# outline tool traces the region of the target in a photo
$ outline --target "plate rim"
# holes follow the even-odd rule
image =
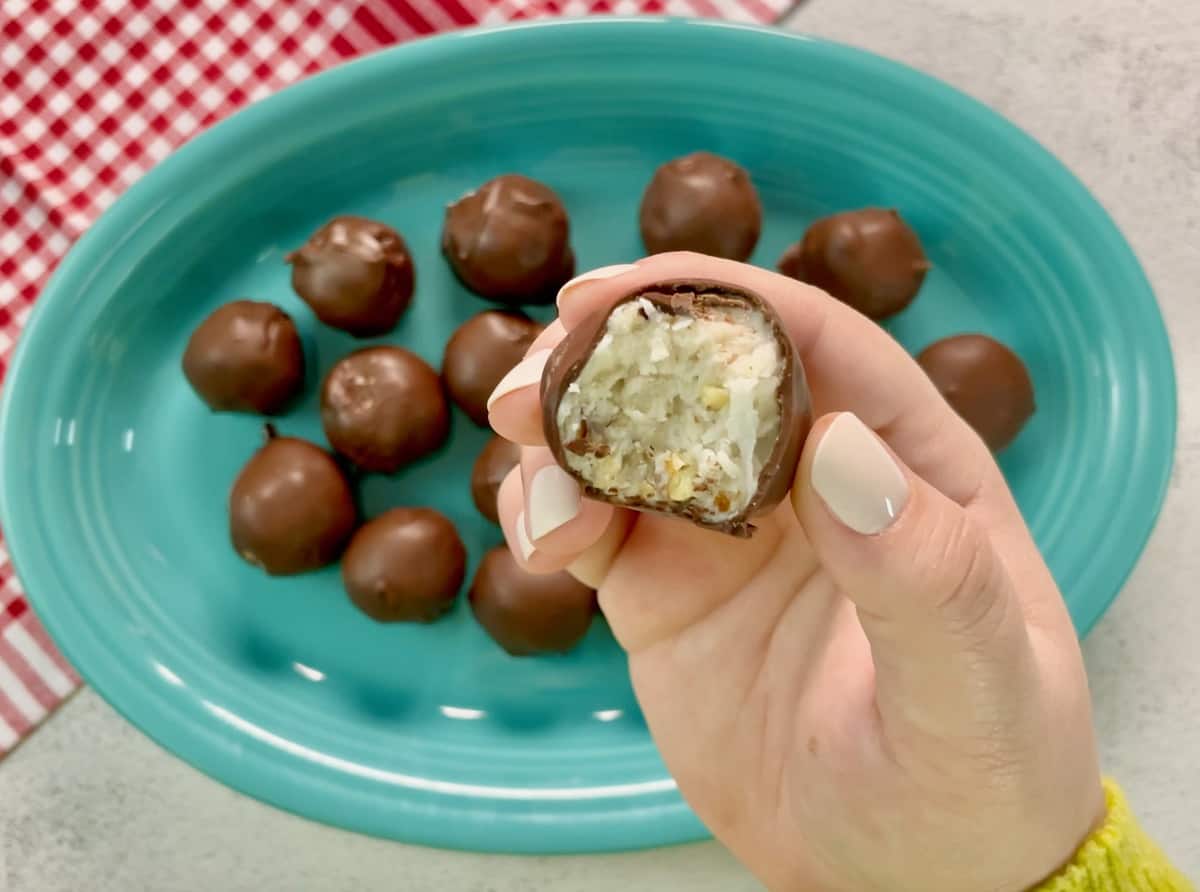
[[[111,243],[119,242],[122,224],[132,221],[163,184],[194,161],[211,155],[261,117],[304,104],[321,90],[332,90],[402,59],[406,68],[479,40],[524,40],[533,31],[656,29],[668,34],[681,27],[719,32],[718,39],[738,40],[731,32],[746,32],[748,41],[773,41],[840,58],[855,67],[876,70],[953,108],[973,121],[1001,131],[1027,151],[1094,215],[1119,263],[1157,311],[1148,333],[1158,344],[1161,360],[1156,383],[1169,414],[1156,442],[1167,441],[1168,459],[1155,476],[1146,471],[1153,505],[1127,537],[1138,546],[1111,571],[1111,591],[1093,601],[1078,622],[1080,636],[1086,634],[1120,592],[1140,558],[1161,513],[1174,461],[1178,419],[1178,397],[1173,357],[1163,315],[1145,273],[1132,248],[1104,206],[1063,162],[1010,119],[941,79],[876,53],[806,34],[724,22],[643,16],[541,21],[454,31],[379,50],[310,76],[240,110],[193,137],[144,174],[95,221],[62,260],[34,304],[9,363],[5,384],[0,390],[0,484],[23,478],[8,441],[15,439],[14,422],[23,406],[27,368],[53,333],[41,323],[51,307],[82,299],[89,271],[102,263]],[[73,628],[69,609],[57,607],[48,581],[54,570],[25,558],[34,553],[29,512],[10,485],[0,485],[0,510],[10,557],[27,597],[57,645],[86,680],[128,721],[173,755],[228,786],[290,812],[336,826],[401,840],[463,850],[544,853],[616,851],[702,839],[708,834],[676,793],[658,802],[629,801],[643,807],[636,813],[617,810],[560,821],[568,826],[531,838],[520,820],[475,819],[464,824],[462,816],[439,801],[437,812],[394,832],[348,815],[336,800],[359,795],[354,790],[324,791],[313,781],[309,799],[279,788],[294,781],[294,765],[279,765],[248,750],[241,765],[230,767],[220,749],[221,735],[177,709],[174,717],[166,710],[156,717],[158,694],[95,643],[90,631]]]

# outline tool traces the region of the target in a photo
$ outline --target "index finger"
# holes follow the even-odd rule
[[[1005,486],[989,451],[975,433],[952,410],[911,356],[883,328],[819,289],[768,270],[710,256],[688,253],[653,255],[612,277],[580,277],[565,285],[558,298],[559,320],[568,331],[587,317],[640,288],[671,280],[710,280],[747,288],[773,304],[801,357],[812,393],[815,415],[849,410],[880,434],[912,469],[957,502],[969,502],[985,489]]]

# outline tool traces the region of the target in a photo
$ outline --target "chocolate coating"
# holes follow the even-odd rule
[[[569,246],[569,224],[565,209],[557,194],[544,184],[515,173],[494,178],[447,207],[441,247],[452,269],[466,287],[486,298],[505,303],[551,303],[559,287],[574,274],[574,257]]]
[[[473,501],[480,513],[494,523],[498,523],[497,499],[500,486],[506,476],[520,461],[520,447],[510,441],[498,436],[493,436],[482,449],[473,466],[471,478],[471,489]]]
[[[778,264],[779,271],[785,275],[819,287],[872,319],[883,319],[905,309],[916,296],[930,267],[917,235],[894,209],[867,208],[837,214],[818,220],[809,227],[802,240],[786,250]]]
[[[393,229],[380,222],[356,216],[340,216],[331,220],[315,232],[303,246],[287,255],[286,260],[293,265],[292,286],[323,323],[358,337],[374,336],[391,331],[411,301],[415,282],[414,265],[403,238]]]
[[[507,548],[498,546],[486,553],[474,577],[469,594],[470,605],[478,622],[503,649],[514,656],[567,652],[586,635],[596,610],[596,593],[564,571],[543,575],[531,574],[521,568]]]
[[[466,550],[453,524],[439,512],[426,508],[395,508],[369,521],[358,530],[343,556],[342,572],[345,589],[354,604],[366,615],[379,622],[417,621],[430,622],[447,612],[453,605],[465,576]]]
[[[917,357],[917,361],[955,411],[976,431],[993,451],[1000,451],[1012,442],[1036,409],[1032,380],[1022,360],[1004,344],[982,334],[963,334],[939,340],[925,348]]]
[[[290,575],[317,569],[336,560],[354,529],[358,517],[351,488],[332,456],[312,443],[296,438],[275,436],[269,428],[270,439],[243,467],[232,487],[229,499],[230,536],[234,548],[243,559],[273,575]]]
[[[812,424],[811,400],[802,363],[775,310],[761,296],[738,286],[709,281],[683,280],[660,283],[631,293],[578,324],[552,352],[543,371],[540,390],[543,415],[543,429],[548,445],[558,464],[579,482],[588,497],[631,509],[661,513],[690,520],[699,526],[740,537],[748,537],[755,531],[750,519],[780,503],[790,489],[803,444]],[[608,316],[620,305],[644,298],[671,315],[689,316],[706,306],[735,306],[755,308],[767,320],[778,343],[784,366],[778,394],[780,433],[764,465],[755,490],[742,512],[722,522],[706,520],[696,507],[685,501],[667,508],[638,500],[627,500],[594,487],[571,468],[566,456],[574,431],[565,436],[557,424],[559,403],[581,371],[604,333]]]
[[[651,254],[673,251],[690,251],[742,261],[752,253],[760,235],[762,220],[761,204],[754,186],[746,170],[728,159],[706,152],[696,152],[670,161],[658,168],[643,195],[639,218],[641,231],[646,250]]]
[[[271,415],[282,411],[303,387],[305,362],[302,343],[293,320],[273,304],[238,299],[219,307],[196,328],[189,340],[182,361],[183,371],[194,390],[213,410],[257,413]]]
[[[489,310],[476,315],[459,326],[447,343],[442,366],[442,376],[451,399],[478,425],[488,427],[487,401],[498,383],[524,356],[530,345],[543,328],[540,324],[516,312]]]
[[[321,417],[325,433],[333,448],[363,470],[390,473],[438,448],[445,441],[449,428],[449,411],[437,373],[415,354],[396,346],[376,346],[355,351],[339,360],[326,376],[321,395]]]

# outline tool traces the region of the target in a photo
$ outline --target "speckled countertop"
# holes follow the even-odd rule
[[[1200,3],[1190,0],[813,0],[790,19],[790,27],[866,47],[939,76],[1000,110],[1058,154],[1109,208],[1144,262],[1163,307],[1176,354],[1181,412],[1177,461],[1163,518],[1131,581],[1086,644],[1105,770],[1121,778],[1145,823],[1189,876],[1200,877],[1200,576],[1200,140]],[[739,892],[759,886],[714,843],[616,856],[537,858],[477,856],[420,849],[358,836],[289,816],[230,791],[160,750],[86,688],[0,766],[0,892],[275,892],[351,892],[355,890],[501,892],[637,889]]]

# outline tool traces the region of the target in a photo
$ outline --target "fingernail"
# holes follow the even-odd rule
[[[487,407],[489,411],[498,399],[518,389],[540,382],[543,369],[550,354],[551,349],[544,349],[532,353],[511,369],[498,383],[488,400]]]
[[[841,413],[827,429],[817,447],[811,470],[811,485],[833,514],[844,524],[856,532],[867,535],[879,533],[891,525],[908,500],[909,488],[905,476],[877,436],[852,413]]]
[[[535,549],[529,538],[526,528],[525,521],[525,515],[522,511],[515,520],[515,531],[518,547],[524,560],[528,561]]]
[[[528,498],[528,510],[529,532],[531,539],[535,541],[570,521],[580,512],[581,496],[579,486],[572,477],[556,465],[547,465],[535,473],[530,486]]]
[[[580,275],[570,280],[561,287],[558,293],[556,301],[557,305],[561,307],[565,298],[579,285],[584,283],[618,276],[636,269],[634,264],[620,264],[596,268]]]

